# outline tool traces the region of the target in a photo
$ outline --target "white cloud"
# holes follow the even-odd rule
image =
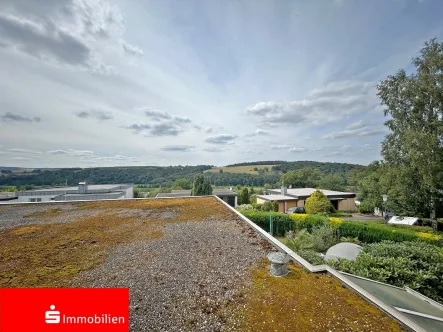
[[[374,147],[370,144],[366,144],[359,146],[352,146],[348,144],[347,144],[340,147],[335,148],[332,148],[328,149],[333,151],[325,155],[326,157],[335,156],[350,155],[354,155],[365,151],[372,150]]]
[[[307,148],[293,147],[289,149],[289,152],[295,152],[295,153],[299,152],[303,152],[307,151]]]
[[[86,118],[93,118],[102,121],[110,120],[113,119],[113,116],[111,112],[102,111],[98,110],[91,110],[89,111],[83,111],[75,113],[75,114],[77,117],[85,119]]]
[[[5,0],[0,6],[3,12],[0,16],[0,30],[2,34],[2,43],[3,47],[23,53],[43,61],[50,61],[58,64],[92,69],[96,72],[107,73],[112,66],[103,62],[103,56],[109,52],[117,53],[120,48],[124,53],[134,55],[142,55],[143,51],[138,47],[127,43],[122,37],[125,30],[125,24],[119,8],[108,1],[100,0],[71,0],[47,1],[43,4],[36,5],[28,0]]]
[[[85,150],[73,150],[75,149],[64,150],[58,149],[60,150],[55,150],[47,151],[47,154],[56,155],[60,155],[79,156],[92,156],[95,154],[91,151]]]
[[[15,148],[10,148],[12,149],[7,149],[7,151],[13,153],[30,154],[41,154],[42,152],[37,151],[29,149]]]
[[[174,152],[188,152],[193,149],[195,148],[195,146],[185,145],[170,145],[168,146],[164,146],[161,150],[165,151]]]
[[[205,141],[205,142],[213,144],[232,144],[233,142],[237,137],[236,135],[226,134],[221,134],[219,135],[211,136],[206,138]]]
[[[251,133],[249,133],[245,135],[246,137],[261,136],[268,136],[269,134],[269,132],[261,129],[255,129],[257,130]]]
[[[379,126],[375,126],[363,125],[362,121],[358,121],[351,124],[345,129],[341,131],[333,132],[329,134],[323,136],[324,139],[335,139],[351,137],[375,136],[379,136],[386,133],[386,129]]]
[[[245,112],[255,120],[262,123],[271,123],[285,125],[323,125],[341,120],[346,116],[363,112],[373,108],[379,103],[375,95],[375,84],[371,82],[355,81],[335,81],[321,88],[311,91],[304,99],[284,102],[278,101],[259,102],[246,108]]]
[[[218,153],[226,151],[226,149],[218,147],[206,147],[208,148],[204,148],[203,151],[214,153]]]
[[[123,50],[127,53],[131,55],[138,56],[142,56],[143,54],[143,49],[142,51],[139,47],[132,45],[131,45],[125,42],[122,43]]]

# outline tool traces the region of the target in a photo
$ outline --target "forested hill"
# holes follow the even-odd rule
[[[67,179],[69,185],[74,185],[82,181],[86,181],[91,184],[124,183],[133,183],[148,184],[151,186],[161,186],[174,181],[180,178],[192,178],[194,175],[212,167],[207,165],[201,165],[197,166],[176,166],[158,167],[154,166],[132,167],[108,167],[77,169],[62,169],[50,171],[36,171],[19,174],[15,174],[10,171],[1,171],[0,180],[0,185],[17,186],[31,185],[42,186],[46,186],[63,185]]]
[[[356,167],[362,167],[361,165],[344,163],[321,162],[313,161],[297,161],[293,162],[286,162],[279,165],[272,166],[273,171],[280,171],[283,173],[294,170],[297,170],[305,168],[312,168],[320,170],[324,174],[339,174],[345,176],[347,172]]]
[[[287,163],[287,161],[281,161],[275,160],[277,161],[264,161],[248,162],[238,163],[227,165],[225,166],[228,167],[244,166],[263,165],[279,165],[285,163]]]
[[[192,180],[195,174],[205,171],[214,167],[207,165],[197,166],[174,166],[160,167],[156,166],[124,167],[76,168],[70,168],[47,170],[36,170],[17,173],[11,170],[0,170],[0,186],[24,186],[28,185],[41,186],[47,186],[64,185],[67,179],[69,185],[75,185],[79,182],[86,181],[91,184],[124,183],[130,183],[143,184],[150,187],[170,186],[175,180],[183,178]],[[239,185],[262,186],[266,184],[277,184],[282,174],[292,170],[297,170],[305,168],[312,168],[317,169],[325,175],[332,174],[341,175],[347,184],[348,171],[359,166],[345,163],[329,163],[310,161],[282,162],[275,161],[259,161],[250,163],[246,165],[275,165],[271,168],[256,174],[217,172],[204,174],[210,178],[213,185],[224,186],[234,186]]]

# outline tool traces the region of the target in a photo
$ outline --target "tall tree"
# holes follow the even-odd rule
[[[192,196],[197,196],[212,195],[212,186],[211,186],[209,178],[206,177],[201,173],[194,175],[194,180],[193,187],[191,193]]]
[[[311,187],[316,188],[318,185],[323,174],[318,169],[308,168],[304,168],[297,170],[288,172],[281,177],[281,182],[286,186],[292,185],[292,187],[297,188],[304,188]]]
[[[239,204],[248,204],[250,203],[249,196],[249,192],[247,187],[244,187],[241,191],[238,197]]]
[[[378,86],[378,95],[385,106],[384,114],[388,119],[385,124],[391,131],[382,144],[382,154],[388,165],[393,165],[399,167],[405,167],[416,174],[419,182],[417,186],[408,189],[412,191],[421,191],[420,195],[425,198],[426,206],[429,210],[431,221],[436,228],[436,215],[437,205],[441,203],[443,184],[443,44],[433,39],[424,45],[419,56],[412,60],[417,72],[409,75],[403,70],[381,82]]]
[[[321,189],[325,189],[339,191],[344,191],[345,189],[345,182],[344,178],[340,175],[336,174],[330,174],[323,176],[320,180],[318,185]]]

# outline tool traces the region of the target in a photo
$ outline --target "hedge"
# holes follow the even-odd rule
[[[339,230],[340,237],[349,237],[353,238],[357,237],[362,243],[372,243],[379,242],[386,240],[397,242],[421,240],[439,245],[443,245],[443,240],[439,235],[422,232],[417,232],[412,229],[401,228],[378,224],[344,220],[340,218],[330,217],[326,217],[318,215],[300,214],[292,214],[288,215],[280,213],[247,211],[241,211],[244,215],[263,229],[269,233],[269,221],[271,214],[273,218],[273,235],[278,236],[284,236],[287,231],[295,231],[305,229],[312,233],[313,228],[322,226],[328,224]]]

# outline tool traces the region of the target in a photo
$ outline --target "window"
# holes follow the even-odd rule
[[[37,198],[36,201],[37,202],[41,202],[43,200],[41,198]]]
[[[30,202],[34,202],[37,200],[34,198],[30,198],[29,200]]]

